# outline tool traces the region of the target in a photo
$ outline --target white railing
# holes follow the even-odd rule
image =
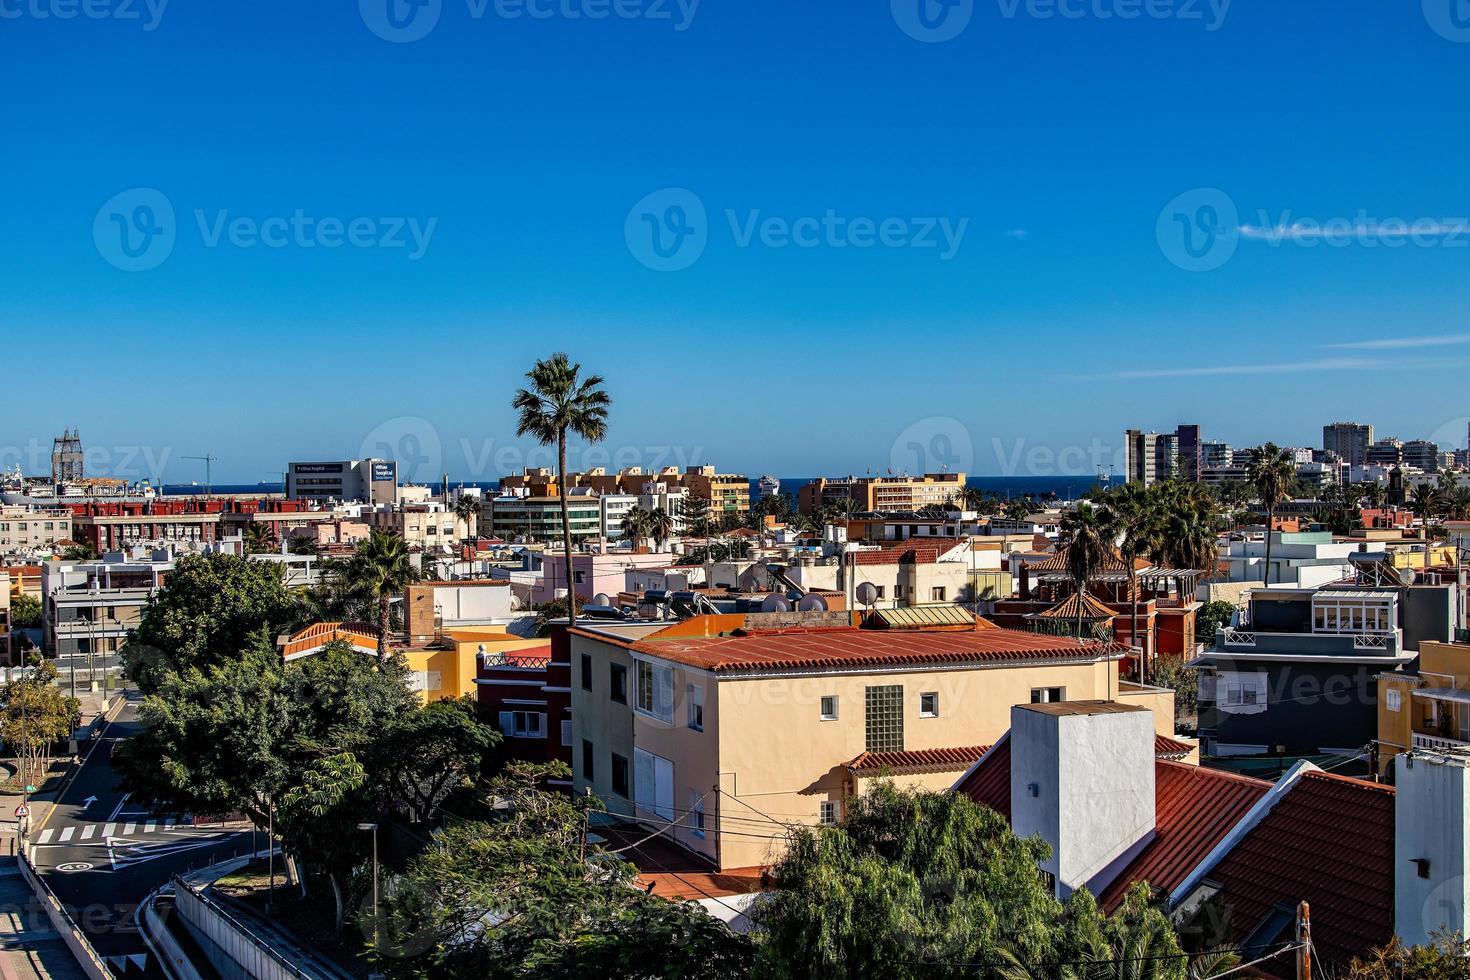
[[[1243,631],[1232,628],[1226,628],[1224,631],[1224,644],[1231,645],[1256,646],[1256,633]]]
[[[1470,742],[1439,736],[1417,733],[1413,733],[1411,743],[1413,749],[1424,749],[1441,751],[1470,749]]]
[[[1389,634],[1369,633],[1353,634],[1353,645],[1355,649],[1386,649],[1388,645]]]

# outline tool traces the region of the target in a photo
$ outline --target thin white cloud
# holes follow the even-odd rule
[[[1410,337],[1400,337],[1376,339],[1324,345],[1327,349],[1378,350],[1392,350],[1470,344],[1470,334],[1453,334]]]
[[[1403,240],[1411,236],[1427,238],[1462,236],[1468,231],[1466,219],[1447,220],[1417,219],[1413,221],[1382,221],[1296,222],[1271,226],[1241,225],[1239,231],[1243,238],[1269,242],[1292,241],[1298,242],[1328,239],[1340,241],[1385,239]]]
[[[1285,375],[1305,373],[1371,371],[1384,372],[1470,366],[1470,358],[1446,359],[1386,359],[1382,357],[1337,357],[1312,360],[1287,360],[1265,363],[1153,368],[1070,376],[1079,380],[1140,380],[1145,379],[1271,375]]]
[[[1028,230],[1023,228],[1008,229],[1005,233],[1006,237],[1016,240],[1025,240],[1029,234]]]

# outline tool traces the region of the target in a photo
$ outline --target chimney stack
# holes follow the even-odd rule
[[[1011,775],[1012,827],[1019,837],[1038,834],[1052,847],[1052,855],[1041,867],[1055,878],[1057,896],[1064,898],[1083,886],[1097,893],[1110,882],[1118,870],[1154,837],[1156,803],[1153,713],[1145,707],[1105,701],[1076,701],[1013,706],[1011,717]]]

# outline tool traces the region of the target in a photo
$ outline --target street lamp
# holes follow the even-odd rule
[[[373,940],[375,949],[379,944],[379,877],[378,854],[378,824],[374,822],[362,822],[357,825],[358,831],[371,831],[372,835],[373,871]]]

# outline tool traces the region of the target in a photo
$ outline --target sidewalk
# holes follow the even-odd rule
[[[0,858],[0,976],[7,980],[28,980],[32,978],[56,978],[60,980],[81,980],[87,976],[68,947],[52,926],[46,914],[21,876],[16,857]]]

